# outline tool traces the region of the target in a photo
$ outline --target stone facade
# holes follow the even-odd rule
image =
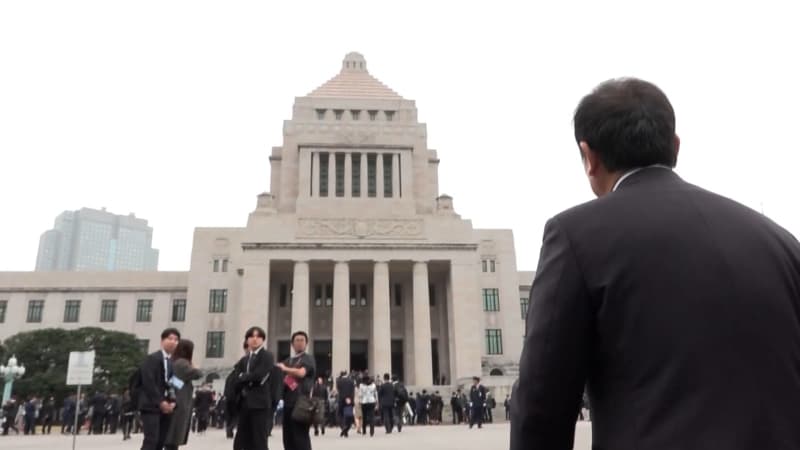
[[[208,370],[229,368],[241,355],[245,329],[258,324],[267,330],[269,348],[279,356],[288,356],[288,340],[293,330],[308,330],[319,369],[333,373],[352,368],[401,375],[410,385],[456,384],[479,374],[513,378],[522,345],[523,327],[521,300],[527,296],[534,273],[517,271],[512,231],[476,229],[456,212],[452,196],[439,195],[437,151],[427,148],[426,125],[418,122],[415,103],[398,95],[370,75],[361,54],[347,54],[340,73],[307,96],[296,98],[292,118],[284,123],[283,144],[272,149],[270,192],[260,194],[244,228],[196,228],[189,273],[96,274],[0,274],[0,301],[8,297],[8,318],[18,323],[12,328],[3,325],[0,338],[21,330],[46,324],[62,326],[57,320],[33,324],[25,323],[25,302],[40,294],[46,296],[46,316],[57,315],[60,299],[81,294],[94,303],[108,292],[119,292],[121,300],[148,294],[156,299],[151,325],[147,328],[129,320],[129,304],[125,301],[125,322],[112,325],[149,339],[153,350],[161,327],[175,325],[196,342],[195,362]],[[185,298],[185,323],[170,321],[171,302]]]

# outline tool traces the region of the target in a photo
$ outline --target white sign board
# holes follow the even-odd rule
[[[90,351],[88,352],[71,352],[70,351],[66,384],[69,385],[91,385],[93,379],[95,355],[95,351]]]

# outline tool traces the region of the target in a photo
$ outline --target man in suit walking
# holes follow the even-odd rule
[[[556,215],[546,224],[538,271],[532,287],[518,385],[512,397],[511,449],[571,449],[585,383],[592,409],[594,448],[684,449],[777,449],[800,448],[796,409],[800,401],[800,246],[793,236],[767,218],[735,202],[685,182],[673,172],[679,149],[673,108],[661,89],[637,78],[606,81],[580,102],[574,117],[575,136],[591,188],[599,198]]]
[[[388,373],[384,375],[384,381],[378,389],[378,396],[382,417],[383,424],[387,434],[391,433],[394,426],[394,411],[396,400],[396,395],[395,388]]]
[[[236,381],[240,399],[238,405],[238,423],[235,441],[243,448],[247,450],[267,450],[267,423],[272,420],[272,412],[277,401],[275,389],[271,389],[276,383],[280,386],[280,380],[274,380],[272,375],[275,364],[275,359],[271,352],[264,347],[266,336],[265,331],[258,327],[252,327],[246,333],[245,337],[248,348],[247,354],[237,363],[238,377]]]
[[[477,377],[473,377],[473,384],[470,389],[469,402],[470,400],[470,415],[469,428],[471,429],[477,423],[478,428],[481,428],[484,420],[485,408],[487,396],[487,390],[484,386],[480,384],[480,378],[476,376]]]
[[[140,366],[139,371],[140,381],[138,389],[138,399],[137,403],[140,411],[144,437],[141,450],[162,450],[175,405],[175,398],[171,397],[169,380],[173,375],[172,371],[171,354],[175,349],[181,336],[177,329],[168,328],[161,333],[161,349],[149,355]]]

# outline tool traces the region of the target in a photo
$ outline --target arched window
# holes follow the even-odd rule
[[[502,370],[495,368],[490,371],[490,376],[503,376],[503,374]]]

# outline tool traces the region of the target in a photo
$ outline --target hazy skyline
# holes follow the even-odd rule
[[[154,229],[153,246],[160,249],[160,270],[188,270],[194,227],[244,226],[259,193],[268,190],[270,147],[282,145],[282,121],[290,118],[294,97],[305,95],[338,73],[343,55],[354,50],[365,55],[370,73],[407,99],[417,100],[420,121],[427,123],[429,144],[440,156],[440,191],[453,196],[456,211],[479,228],[509,228],[514,231],[519,270],[535,270],[545,221],[562,210],[593,198],[583,172],[571,125],[572,113],[580,98],[606,78],[634,75],[657,83],[672,100],[682,143],[677,172],[686,180],[761,210],[797,236],[800,232],[794,171],[800,160],[793,130],[797,129],[800,70],[795,54],[800,35],[790,3],[726,4],[723,8],[701,3],[677,2],[655,7],[639,2],[566,2],[533,6],[523,2],[448,3],[306,2],[300,4],[187,2],[6,2],[0,3],[0,201],[5,219],[0,237],[0,270],[34,270],[39,237],[62,211],[89,207],[146,218]]]

